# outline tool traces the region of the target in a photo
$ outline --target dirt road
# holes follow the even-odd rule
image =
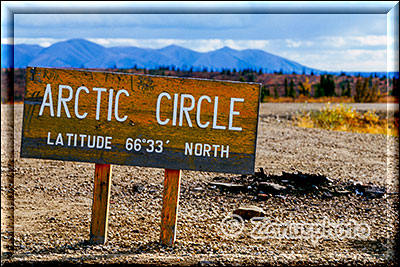
[[[176,245],[170,249],[159,245],[161,207],[162,203],[163,170],[153,168],[113,166],[108,242],[104,245],[92,246],[88,245],[93,187],[94,164],[19,158],[23,105],[16,105],[14,112],[14,130],[12,126],[11,106],[2,105],[2,188],[2,229],[2,262],[35,262],[50,261],[80,263],[115,263],[201,265],[243,264],[247,265],[264,264],[384,264],[393,265],[395,252],[393,248],[398,216],[395,206],[398,201],[398,138],[375,135],[300,128],[296,127],[282,115],[298,110],[303,104],[263,104],[260,111],[256,164],[256,171],[261,167],[270,175],[299,172],[325,175],[337,183],[351,181],[385,187],[387,194],[379,198],[367,198],[353,193],[321,198],[313,193],[303,194],[267,195],[265,199],[260,200],[245,192],[240,193],[223,191],[207,185],[218,177],[223,177],[224,181],[238,181],[236,175],[203,172],[183,171],[182,178]],[[246,220],[240,234],[230,237],[223,232],[224,219],[236,209],[247,204],[263,208],[267,221],[265,227],[280,224],[325,224],[339,232],[312,239],[296,235],[279,238],[269,235],[254,236],[256,225]],[[340,226],[360,230],[362,226],[369,231],[353,236],[340,235]],[[9,243],[14,238],[14,247],[12,257],[5,258]],[[10,157],[11,149],[8,145],[14,140],[14,162]]]

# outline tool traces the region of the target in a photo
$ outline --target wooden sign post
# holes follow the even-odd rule
[[[260,88],[260,84],[250,83],[118,73],[64,69],[28,67],[26,71],[26,84],[21,149],[21,157],[96,163],[90,236],[91,243],[105,243],[107,238],[107,230],[111,180],[111,164],[165,168],[165,175],[160,239],[163,244],[173,245],[176,234],[176,226],[179,198],[180,170],[190,170],[246,174],[254,174]]]
[[[179,202],[180,182],[181,174],[181,170],[175,170],[165,169],[165,173],[163,195],[163,203],[161,215],[161,231],[160,240],[162,244],[167,245],[171,245],[174,243],[176,235],[176,226],[178,210]]]
[[[107,239],[108,215],[110,200],[111,178],[111,165],[107,164],[96,164],[95,166],[94,187],[93,194],[92,213],[90,233],[90,244],[104,244]]]

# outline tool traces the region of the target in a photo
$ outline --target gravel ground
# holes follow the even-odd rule
[[[312,194],[300,195],[269,195],[262,202],[246,192],[237,193],[219,190],[208,185],[217,176],[223,176],[225,181],[236,181],[237,175],[205,172],[183,171],[182,176],[176,243],[173,247],[164,247],[159,244],[163,181],[163,169],[121,166],[113,165],[108,241],[105,245],[88,246],[93,188],[94,164],[19,158],[22,120],[22,105],[16,105],[14,111],[14,130],[12,119],[12,106],[2,105],[1,182],[1,217],[2,263],[113,263],[173,265],[302,265],[319,264],[396,265],[398,260],[395,253],[395,236],[398,230],[398,157],[399,138],[378,135],[310,129],[294,127],[288,117],[305,105],[295,104],[261,104],[256,161],[256,170],[262,167],[267,175],[298,172],[328,176],[335,183],[351,181],[385,187],[388,193],[384,197],[368,199],[356,194],[341,195],[323,199]],[[278,222],[285,224],[325,223],[325,227],[338,230],[312,239],[297,235],[281,238],[265,232],[261,227],[276,226]],[[224,219],[236,209],[244,205],[252,205],[264,209],[266,221],[256,222],[244,221],[244,227],[239,234],[230,236],[222,231],[229,221]],[[340,234],[338,225],[359,232],[352,236]],[[386,106],[377,104],[374,109],[386,111]],[[14,139],[14,161],[10,156]],[[14,240],[14,250],[9,249]]]

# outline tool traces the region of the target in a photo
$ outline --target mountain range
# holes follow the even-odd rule
[[[299,73],[320,73],[321,71],[304,66],[298,63],[261,50],[250,49],[242,50],[237,50],[227,47],[213,51],[201,53],[175,45],[170,45],[160,49],[156,49],[142,48],[130,46],[116,46],[107,48],[84,39],[73,39],[65,41],[57,42],[48,47],[42,47],[38,45],[18,44],[14,46],[14,68],[25,68],[26,66],[47,67],[97,68],[150,68],[167,67],[171,66],[185,70],[192,68],[196,71],[200,71],[204,69],[219,71],[223,69],[251,69],[268,73],[277,72],[290,73],[294,72]],[[11,62],[7,56],[14,45],[6,45],[2,44],[2,55],[1,68],[11,67]]]

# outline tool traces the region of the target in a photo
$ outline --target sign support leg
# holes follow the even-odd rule
[[[91,224],[90,235],[90,244],[105,244],[107,239],[108,217],[110,199],[111,177],[111,164],[98,164],[96,163],[95,167],[94,188],[92,210]]]
[[[178,209],[179,201],[180,181],[181,175],[181,170],[177,170],[165,169],[165,173],[163,195],[163,203],[161,217],[161,233],[160,240],[161,244],[166,245],[173,245],[176,235],[176,226]]]

